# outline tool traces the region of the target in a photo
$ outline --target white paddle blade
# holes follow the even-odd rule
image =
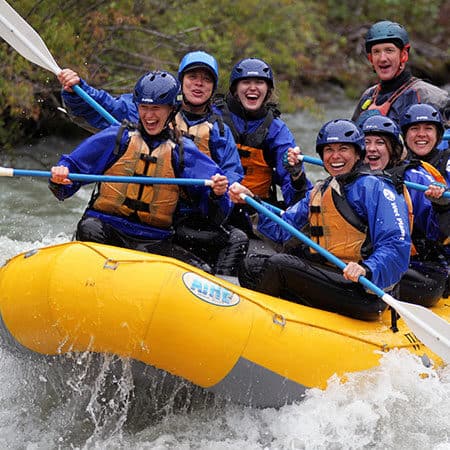
[[[385,302],[391,306],[400,314],[414,334],[431,350],[442,358],[446,363],[450,363],[450,323],[437,315],[430,310],[422,306],[398,301],[386,293],[382,298]]]
[[[4,0],[0,0],[0,36],[14,48],[17,52],[30,61],[52,72],[57,75],[61,70],[38,33]]]

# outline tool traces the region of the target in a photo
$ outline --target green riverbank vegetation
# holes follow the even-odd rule
[[[304,108],[314,111],[317,105],[314,93],[329,83],[339,85],[349,97],[356,100],[362,89],[374,82],[374,75],[365,57],[364,34],[373,22],[383,19],[398,21],[408,29],[412,43],[410,63],[414,73],[441,85],[450,82],[450,49],[448,31],[450,27],[450,6],[448,0],[374,0],[370,2],[330,0],[166,0],[121,0],[113,1],[91,0],[19,0],[9,1],[14,9],[37,31],[61,68],[69,67],[77,71],[93,86],[104,88],[115,94],[131,91],[138,77],[150,69],[160,68],[176,72],[179,61],[186,52],[200,49],[212,53],[219,62],[221,76],[219,92],[226,92],[230,68],[241,58],[253,56],[262,58],[271,64],[275,72],[277,92],[282,112],[291,112]],[[0,151],[31,138],[51,133],[63,133],[75,128],[60,111],[60,85],[55,75],[28,61],[2,40],[0,44]]]

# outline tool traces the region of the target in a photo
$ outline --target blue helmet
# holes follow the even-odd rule
[[[374,115],[367,118],[362,124],[362,130],[365,135],[369,135],[373,134],[378,135],[385,135],[390,139],[392,146],[393,158],[395,162],[401,160],[404,149],[404,142],[398,125],[389,117],[381,115]]]
[[[403,134],[406,135],[407,131],[412,124],[423,123],[431,123],[435,125],[437,129],[438,133],[438,142],[440,141],[444,133],[444,129],[442,117],[438,109],[433,106],[429,104],[414,104],[409,107],[402,115],[400,118],[400,124]]]
[[[268,84],[270,88],[274,88],[274,79],[272,70],[270,66],[264,61],[260,59],[254,58],[245,58],[238,62],[233,68],[230,75],[230,91],[237,81],[248,78],[257,78],[264,79]]]
[[[203,51],[193,51],[185,54],[180,63],[178,70],[178,78],[181,83],[183,76],[186,71],[195,69],[196,68],[205,68],[209,70],[212,74],[214,79],[214,89],[216,89],[218,83],[219,73],[217,60],[211,55]]]
[[[355,123],[350,120],[344,119],[335,119],[324,124],[317,135],[316,144],[316,151],[323,160],[323,149],[325,145],[336,143],[349,143],[354,145],[359,153],[361,158],[363,159],[365,155],[365,141],[363,132]]]
[[[388,42],[392,43],[401,49],[405,48],[409,48],[409,37],[407,32],[403,26],[395,22],[384,20],[372,25],[366,34],[365,43],[366,52],[370,54],[372,46],[379,43]]]
[[[180,84],[176,78],[171,73],[164,71],[151,71],[141,77],[135,85],[133,99],[136,104],[147,104],[162,105],[167,104],[176,107],[180,105]]]

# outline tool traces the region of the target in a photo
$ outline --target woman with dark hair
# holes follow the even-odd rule
[[[440,180],[444,184],[450,185],[450,149],[442,150],[438,148],[444,134],[444,122],[438,109],[431,104],[419,104],[411,105],[400,118],[400,124],[410,159],[420,160],[422,164],[428,171],[432,172],[435,178]],[[438,171],[433,170],[434,167]]]
[[[297,147],[294,136],[286,124],[280,117],[280,113],[273,99],[275,85],[272,68],[263,60],[256,58],[245,58],[238,62],[233,68],[230,75],[229,90],[226,96],[216,98],[214,105],[221,111],[224,121],[232,130],[239,152],[244,172],[244,177],[242,184],[264,200],[270,203],[279,205],[278,190],[282,195],[282,207],[291,205],[304,196],[306,191],[311,187],[303,172],[289,174],[284,167],[283,158],[289,148]],[[251,228],[245,214],[247,209],[243,204],[233,210],[233,220],[249,232]]]
[[[365,138],[366,153],[365,162],[370,165],[372,170],[385,170],[390,174],[398,187],[398,191],[403,193],[409,205],[413,247],[409,268],[399,283],[399,296],[400,300],[427,306],[432,306],[444,296],[448,296],[448,265],[446,261],[444,243],[449,236],[448,222],[450,211],[450,200],[442,197],[445,190],[417,159],[410,160],[404,159],[406,155],[400,130],[394,121],[387,117],[377,115],[368,118],[362,125]],[[429,186],[428,190],[423,192],[416,189],[406,188],[404,181]]]

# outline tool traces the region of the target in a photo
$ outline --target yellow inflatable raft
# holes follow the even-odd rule
[[[258,406],[278,406],[301,398],[306,387],[324,388],[332,375],[364,370],[377,365],[382,353],[394,348],[404,348],[428,361],[440,364],[441,360],[420,342],[400,318],[397,333],[391,330],[390,314],[386,313],[379,322],[370,323],[299,305],[251,291],[205,273],[174,259],[93,243],[71,242],[20,254],[8,261],[0,272],[0,308],[3,330],[20,345],[40,354],[49,355],[89,351],[110,353],[135,359],[180,377],[237,402]],[[449,322],[450,316],[450,301],[442,300],[432,310]]]

